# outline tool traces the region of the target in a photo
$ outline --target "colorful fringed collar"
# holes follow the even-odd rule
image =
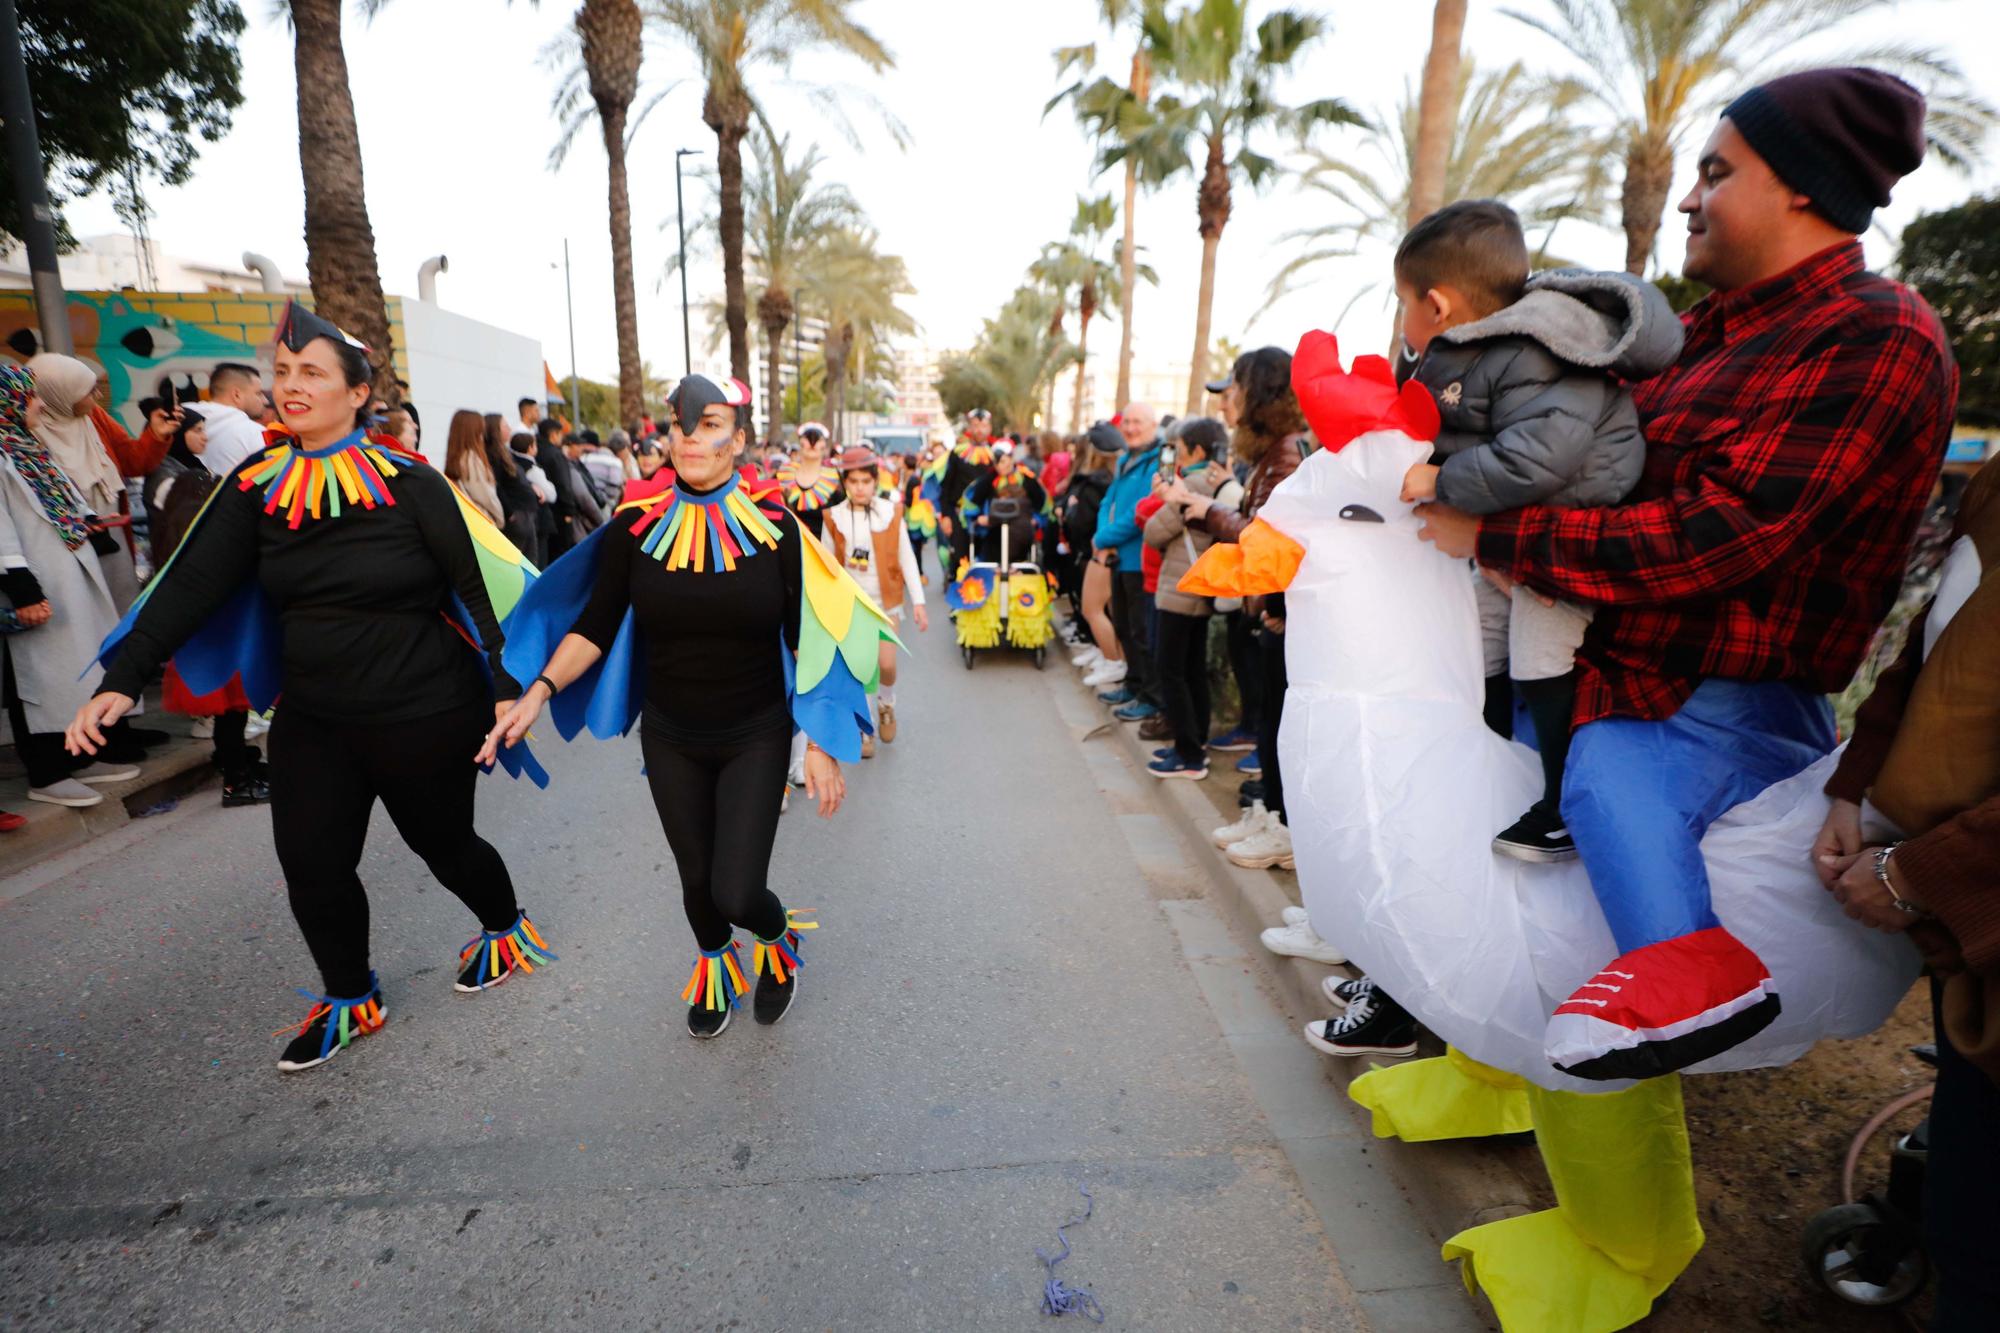
[[[299,529],[305,520],[340,516],[346,507],[358,505],[365,509],[396,504],[385,479],[421,459],[357,431],[331,445],[318,449],[305,449],[292,436],[266,436],[277,441],[237,476],[241,490],[262,487],[265,513],[273,516],[284,510],[289,528]]]
[[[822,509],[840,490],[838,475],[823,465],[815,481],[809,486],[803,486],[797,481],[795,465],[788,462],[777,470],[775,480],[779,483],[785,504],[796,511],[810,511]]]
[[[722,487],[706,494],[691,493],[676,485],[666,496],[649,504],[630,528],[644,553],[661,562],[669,570],[733,572],[737,560],[755,555],[759,546],[775,549],[781,540],[781,530],[742,489],[740,474],[732,473]]]
[[[975,466],[982,467],[991,466],[994,454],[990,446],[962,442],[955,448],[958,455]]]

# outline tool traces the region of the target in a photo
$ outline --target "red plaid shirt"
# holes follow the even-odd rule
[[[1634,494],[1621,506],[1590,509],[1525,508],[1483,519],[1477,547],[1478,561],[1535,588],[1599,608],[1579,659],[1576,725],[1612,715],[1661,720],[1674,714],[1704,678],[1794,682],[1828,693],[1845,687],[1899,589],[1914,532],[1939,471],[1957,403],[1958,374],[1937,316],[1915,292],[1865,271],[1859,242],[1836,246],[1759,285],[1710,297],[1685,316],[1686,346],[1676,367],[1634,389],[1648,444],[1646,470]]]

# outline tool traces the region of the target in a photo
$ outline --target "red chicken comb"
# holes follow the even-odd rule
[[[1302,336],[1290,367],[1293,390],[1321,448],[1336,452],[1359,436],[1378,431],[1395,431],[1421,441],[1434,441],[1441,426],[1438,408],[1428,389],[1413,379],[1398,388],[1390,363],[1378,354],[1355,357],[1351,370],[1342,370],[1336,337],[1316,329]]]

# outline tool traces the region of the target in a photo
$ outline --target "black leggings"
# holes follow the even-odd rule
[[[1282,776],[1278,756],[1278,741],[1287,682],[1284,635],[1261,629],[1257,633],[1257,645],[1261,660],[1262,712],[1258,733],[1258,751],[1267,810],[1282,817],[1285,812]]]
[[[711,951],[724,947],[737,925],[766,940],[776,939],[787,927],[785,908],[767,886],[768,870],[780,815],[791,745],[789,725],[780,725],[749,739],[725,744],[678,744],[641,728],[641,743],[648,781],[681,880],[686,914],[700,949]]]
[[[1262,683],[1259,654],[1256,642],[1257,625],[1253,619],[1241,610],[1226,613],[1228,652],[1241,703],[1239,726],[1253,736],[1258,732],[1262,714]]]
[[[357,871],[373,806],[379,797],[408,847],[422,858],[438,881],[471,908],[485,931],[511,928],[519,915],[511,879],[499,853],[473,831],[474,791],[479,771],[471,761],[493,721],[493,707],[484,701],[412,721],[375,725],[336,723],[281,705],[271,729],[271,806],[276,852],[285,875],[292,909],[330,996],[348,999],[369,989],[369,909]]]
[[[1209,680],[1207,667],[1208,617],[1185,615],[1163,610],[1158,613],[1158,641],[1155,663],[1162,703],[1179,757],[1190,762],[1202,762],[1207,742],[1211,715]]]
[[[1148,600],[1145,593],[1143,571],[1118,568],[1113,569],[1114,576],[1110,609],[1115,631],[1128,668],[1122,685],[1140,699],[1157,704],[1158,682],[1152,659],[1152,646],[1148,636]]]

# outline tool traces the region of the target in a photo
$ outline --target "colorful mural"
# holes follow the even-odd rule
[[[157,394],[162,377],[205,390],[209,372],[217,363],[235,361],[271,367],[274,327],[288,297],[285,293],[249,292],[150,293],[128,290],[120,292],[70,292],[68,307],[77,356],[103,368],[109,381],[108,409],[134,433],[144,426],[137,405],[140,399]],[[41,350],[32,294],[24,290],[0,291],[0,348],[19,362]],[[398,372],[407,378],[400,297],[388,301]]]

